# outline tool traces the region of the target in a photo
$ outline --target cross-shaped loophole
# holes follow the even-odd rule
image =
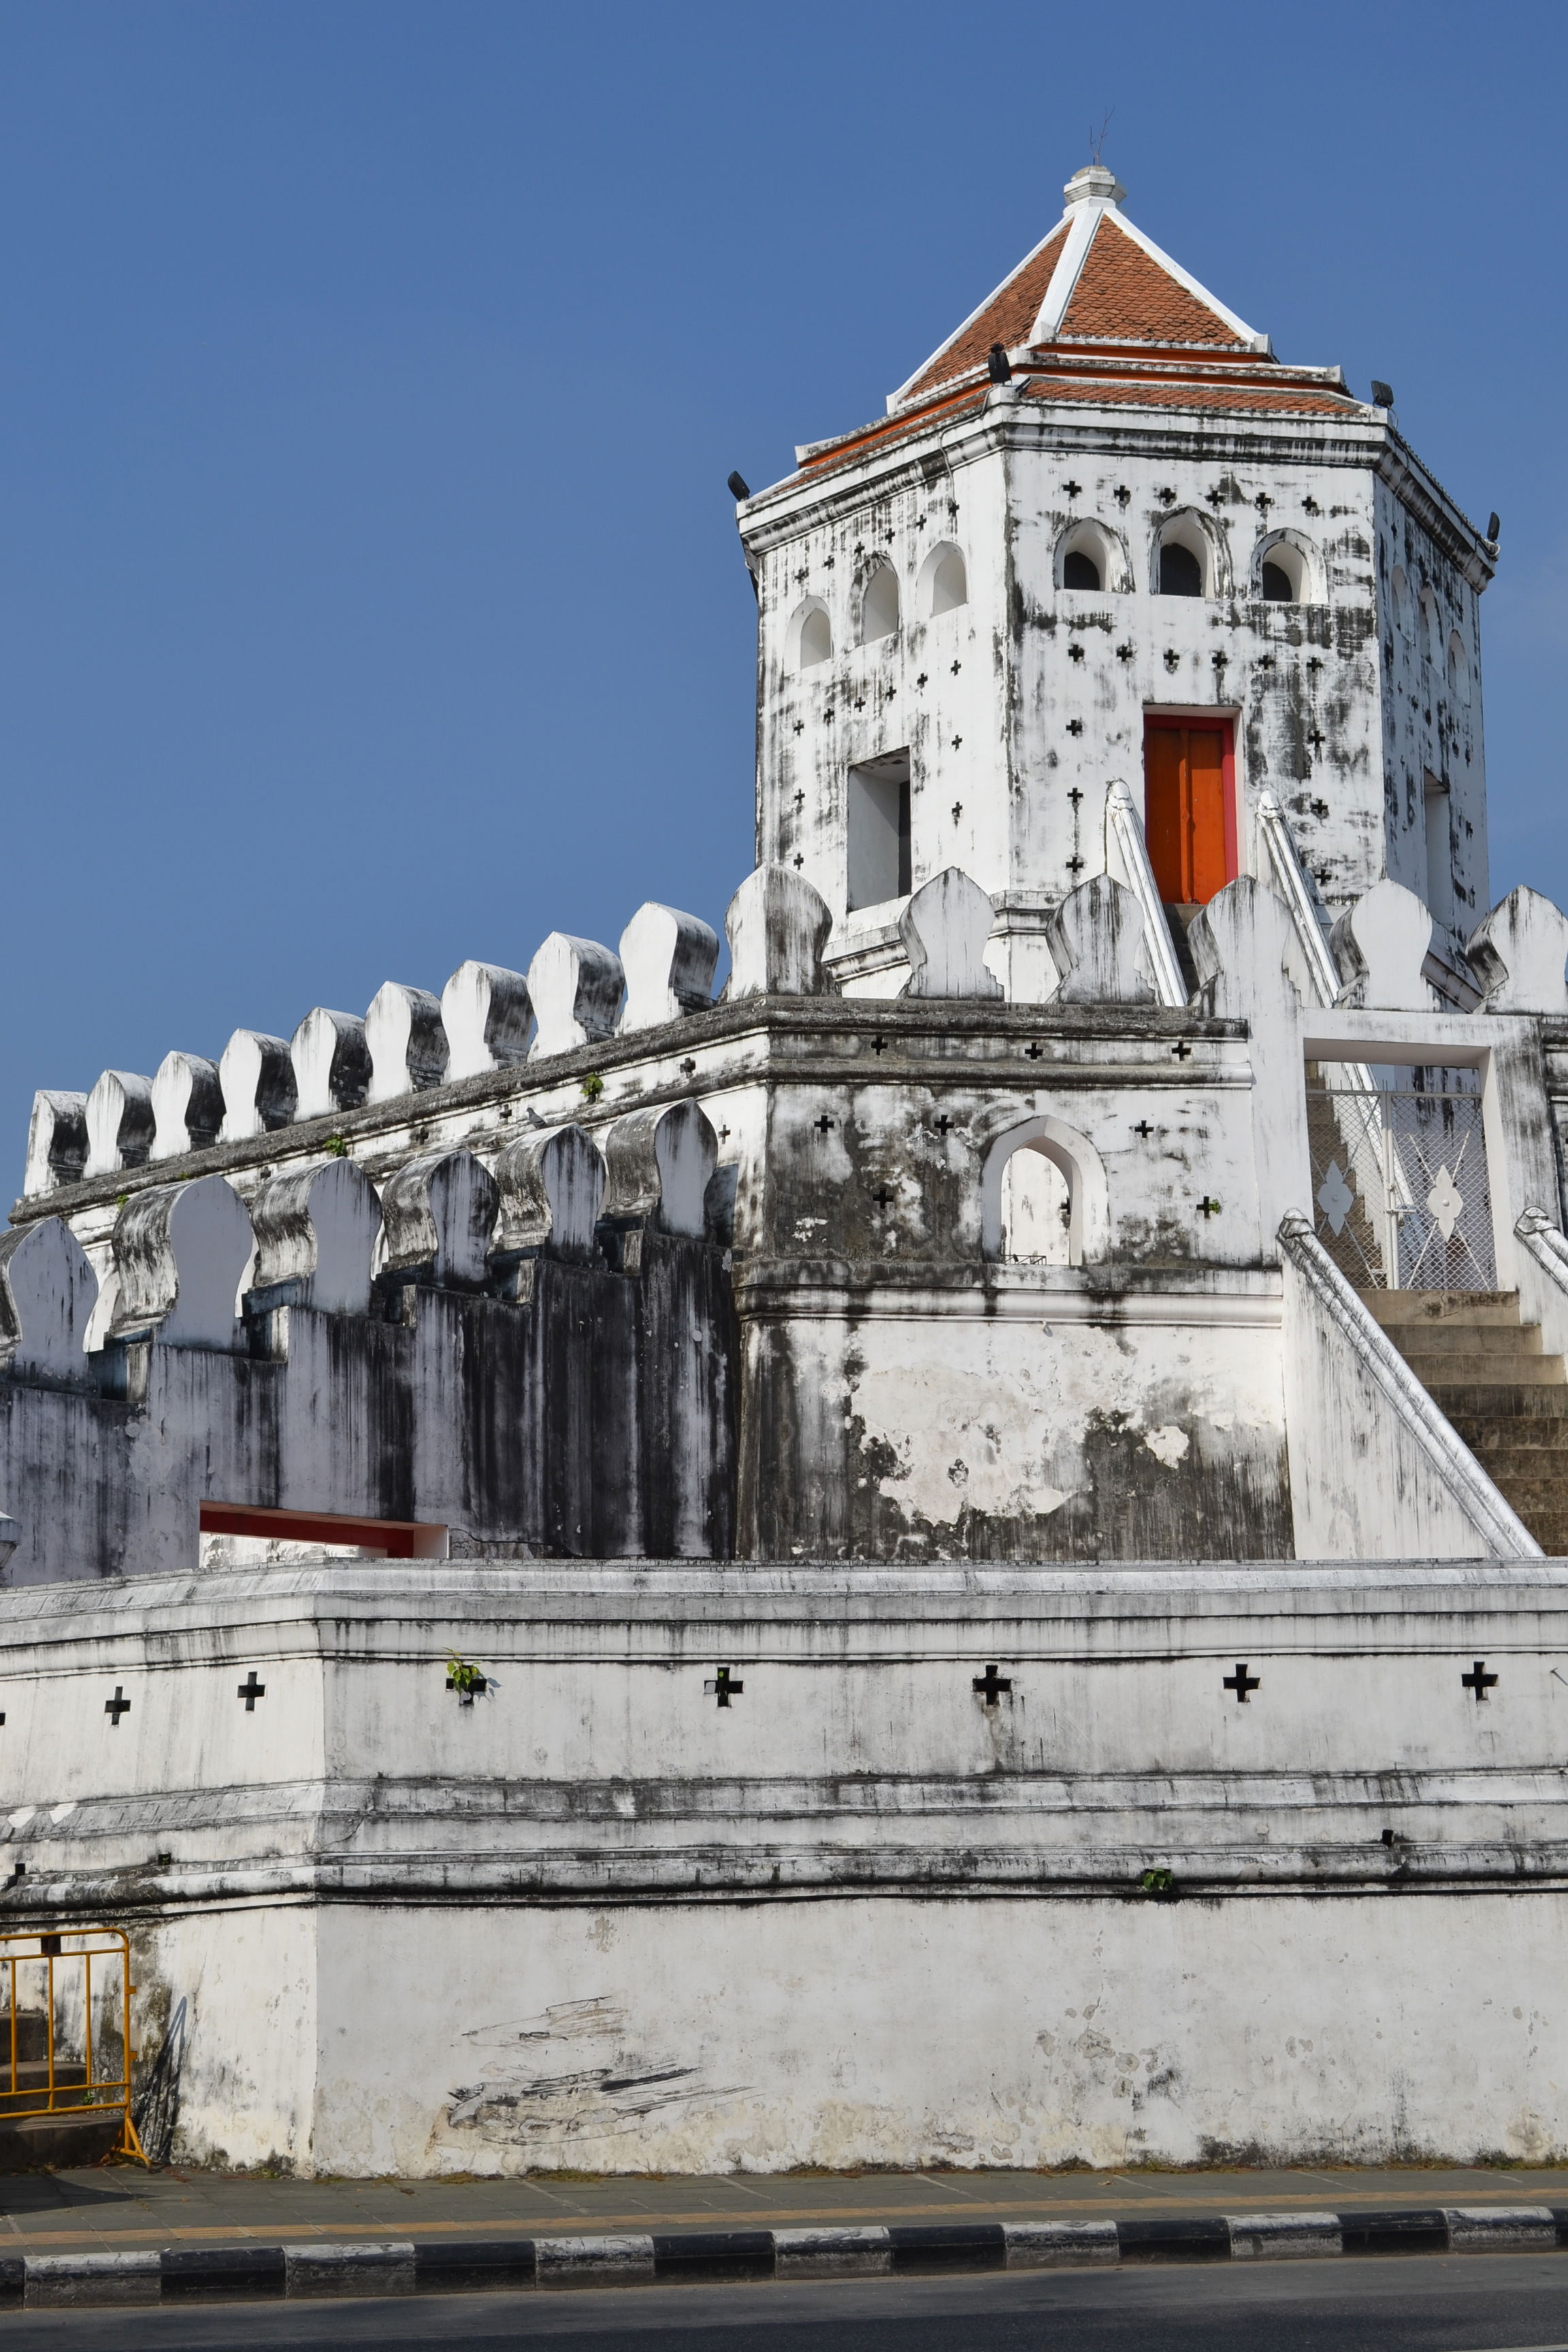
[[[879,1034],[871,1041],[870,1050],[879,1056],[888,1049],[888,1040]]]
[[[896,1196],[885,1184],[879,1191],[874,1197],[878,1207],[885,1213],[892,1205]]]
[[[1033,1041],[1024,1049],[1025,1056],[1032,1061],[1037,1061],[1044,1056],[1045,1050],[1037,1041]]]
[[[1246,1662],[1237,1662],[1235,1675],[1224,1677],[1222,1686],[1227,1690],[1235,1692],[1238,1704],[1247,1704],[1249,1692],[1260,1687],[1260,1678],[1249,1676]]]
[[[1000,1676],[995,1663],[987,1664],[984,1676],[973,1678],[972,1687],[975,1694],[982,1695],[987,1707],[995,1707],[1000,1694],[1011,1694],[1013,1685],[1010,1678]]]
[[[1151,1123],[1145,1118],[1133,1126],[1132,1131],[1140,1135],[1145,1141],[1154,1130]]]
[[[1497,1685],[1499,1678],[1498,1674],[1486,1672],[1483,1659],[1476,1659],[1471,1672],[1461,1675],[1462,1685],[1473,1691],[1477,1704],[1486,1701],[1489,1689]]]
[[[836,1122],[824,1112],[813,1125],[817,1131],[824,1136],[834,1129]]]
[[[951,1130],[953,1123],[949,1116],[943,1113],[933,1123],[934,1131],[945,1137]]]
[[[733,1679],[731,1668],[726,1665],[718,1667],[714,1677],[704,1681],[704,1694],[715,1696],[718,1707],[729,1708],[732,1699],[744,1694],[743,1681]]]
[[[1221,1212],[1221,1204],[1215,1200],[1206,1195],[1196,1203],[1197,1213],[1204,1216],[1206,1221]]]
[[[105,1713],[110,1717],[112,1727],[118,1728],[121,1716],[131,1710],[132,1702],[122,1696],[122,1685],[116,1685],[113,1697],[105,1703]]]
[[[256,1699],[266,1696],[266,1685],[258,1682],[253,1666],[248,1671],[247,1682],[237,1685],[237,1696],[244,1700],[247,1713],[254,1712]]]
[[[1193,1048],[1184,1040],[1178,1040],[1172,1049],[1173,1057],[1183,1061],[1191,1057]]]

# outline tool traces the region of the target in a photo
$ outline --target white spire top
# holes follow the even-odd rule
[[[1126,198],[1127,190],[1109,169],[1097,163],[1079,170],[1067,184],[1063,191],[1068,207],[1088,201],[1121,205]]]

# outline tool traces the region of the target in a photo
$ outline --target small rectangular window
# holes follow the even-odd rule
[[[847,800],[847,908],[852,911],[908,895],[911,889],[910,813],[910,760],[907,749],[858,764],[849,769]]]

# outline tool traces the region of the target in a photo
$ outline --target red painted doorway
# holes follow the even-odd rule
[[[1150,715],[1145,721],[1145,835],[1159,895],[1165,904],[1203,905],[1238,873],[1232,731],[1229,719],[1200,719]]]

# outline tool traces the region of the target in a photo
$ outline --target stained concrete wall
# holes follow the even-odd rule
[[[0,1681],[13,1802],[1,1826],[11,1921],[125,1920],[137,1939],[138,2033],[148,2070],[177,2024],[178,2154],[357,2174],[928,2162],[982,2163],[1559,2158],[1568,2151],[1558,1979],[1568,1842],[1559,1678],[1568,1660],[1568,1570],[1538,1560],[1501,1566],[1069,1570],[321,1565],[0,1594]],[[479,1664],[491,1686],[468,1707],[446,1686],[450,1653]],[[1173,1903],[1139,1892],[1147,1870],[1173,1874]],[[1479,1702],[1463,1679],[1478,1656],[1497,1677]]]

